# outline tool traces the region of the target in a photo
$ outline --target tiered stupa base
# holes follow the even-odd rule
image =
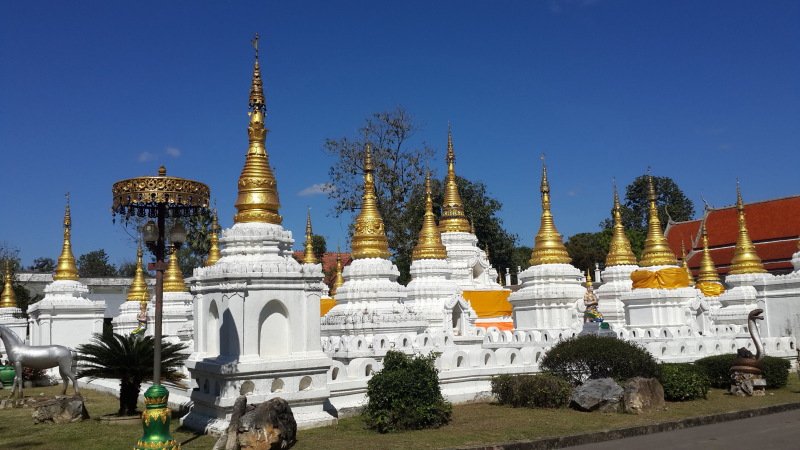
[[[105,313],[105,301],[94,301],[87,298],[88,292],[88,287],[79,281],[63,280],[56,280],[44,289],[45,294],[44,298],[28,307],[31,345],[61,345],[74,349],[81,345],[89,342],[95,333],[102,333]]]
[[[545,332],[562,334],[566,333],[570,335],[581,331],[583,320],[579,318],[575,302],[582,301],[585,290],[582,286],[582,275],[578,269],[568,264],[544,264],[530,267],[518,275],[522,285],[520,289],[510,295],[509,301],[513,306],[514,323],[517,330],[533,330]]]
[[[408,303],[425,318],[428,323],[428,332],[432,334],[444,334],[465,335],[474,334],[475,312],[466,300],[460,295],[460,289],[455,282],[449,280],[449,266],[446,260],[432,259],[421,259],[413,262],[410,269],[412,279],[408,285]]]
[[[598,309],[603,316],[605,322],[607,322],[613,327],[620,327],[625,325],[625,314],[624,305],[620,300],[623,294],[630,292],[632,289],[631,273],[640,267],[633,265],[609,266],[602,273],[602,278],[604,283],[595,290],[598,300]]]

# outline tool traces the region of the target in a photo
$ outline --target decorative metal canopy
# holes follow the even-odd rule
[[[210,190],[208,186],[202,183],[187,179],[166,176],[166,167],[160,166],[158,176],[149,176],[139,177],[123,180],[115,183],[112,188],[113,201],[112,210],[113,215],[120,215],[127,219],[134,216],[155,218],[158,214],[159,207],[164,207],[167,216],[171,218],[195,215],[205,213],[209,206]]]

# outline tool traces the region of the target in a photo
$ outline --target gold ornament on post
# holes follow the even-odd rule
[[[344,283],[343,274],[342,276],[343,269],[342,265],[341,256],[339,249],[337,248],[336,268],[336,272],[332,287],[330,290],[330,296],[333,297],[335,296],[337,291]]]
[[[388,243],[382,218],[377,208],[377,198],[375,193],[374,176],[374,169],[371,152],[371,147],[368,142],[365,147],[364,166],[364,185],[361,210],[355,221],[354,232],[351,246],[353,259],[376,258],[387,259],[389,256]]]
[[[553,217],[550,210],[550,189],[547,177],[546,165],[544,161],[544,155],[542,155],[542,175],[540,188],[542,209],[540,228],[535,238],[535,244],[529,262],[532,265],[555,264],[569,264],[571,259],[562,241],[562,237],[555,227]]]
[[[173,246],[167,268],[164,277],[164,283],[163,288],[164,292],[189,292],[188,288],[185,283],[182,272],[180,268],[179,261],[178,250],[177,246]]]
[[[626,234],[621,215],[621,207],[616,186],[614,182],[613,210],[612,208],[613,226],[613,233],[605,263],[606,267],[626,265],[638,265],[637,260],[632,250],[630,242]]]
[[[149,293],[144,274],[143,265],[143,251],[140,244],[137,248],[137,262],[134,277],[127,294],[127,301],[134,301],[147,302],[149,299]]]
[[[57,265],[53,279],[56,280],[71,280],[75,281],[79,279],[79,275],[71,247],[71,225],[70,196],[68,192],[66,195],[66,203],[63,226],[64,225],[62,252],[57,261]]]
[[[5,264],[4,285],[2,295],[0,295],[0,308],[11,308],[9,307],[18,308],[17,301],[13,288],[12,277],[12,273],[9,260],[5,260]]]
[[[451,129],[448,123],[448,137],[446,161],[448,166],[444,189],[444,196],[441,216],[439,222],[439,229],[441,233],[452,232],[471,232],[470,224],[465,215],[463,203],[458,190],[455,171],[454,167],[455,163],[455,157]]]
[[[763,273],[767,272],[763,265],[749,234],[746,223],[744,207],[738,180],[737,181],[737,201],[738,223],[739,228],[734,255],[731,262],[731,267],[729,274],[734,275],[752,273]]]
[[[433,211],[433,204],[431,190],[431,185],[430,172],[428,172],[425,181],[425,212],[423,218],[423,223],[419,234],[417,243],[412,252],[412,260],[433,259],[447,259],[446,249],[442,242],[440,232],[437,227],[435,217]]]
[[[307,220],[305,234],[305,248],[303,260],[303,264],[318,264],[319,262],[314,252],[313,244],[312,223],[311,225],[310,207],[307,212]]]
[[[685,249],[685,244],[682,240],[681,244],[682,258],[682,266],[686,272],[687,276],[689,280],[689,286],[695,286],[695,281],[693,277],[692,273],[688,265],[687,255]]]
[[[647,236],[645,241],[645,245],[640,262],[640,267],[646,267],[666,265],[677,266],[677,260],[662,232],[656,204],[656,195],[652,176],[648,174],[648,198],[649,204],[648,213],[649,215]]]
[[[248,128],[249,148],[246,157],[246,161],[238,182],[238,194],[235,206],[238,211],[234,218],[235,223],[257,222],[262,223],[281,224],[282,218],[279,214],[280,205],[276,181],[269,163],[268,154],[265,147],[265,139],[267,131],[264,124],[266,113],[266,108],[261,78],[258,56],[258,34],[256,34],[253,43],[255,50],[255,59],[249,100],[250,120]]]
[[[218,218],[216,209],[215,209],[212,216],[212,224],[210,236],[210,246],[208,256],[204,264],[205,267],[211,266],[217,263],[221,257],[219,246],[219,239],[218,235],[219,231]]]
[[[719,296],[724,290],[724,289],[709,250],[707,227],[703,222],[702,231],[702,238],[703,250],[696,284],[696,288],[700,290],[705,296]]]

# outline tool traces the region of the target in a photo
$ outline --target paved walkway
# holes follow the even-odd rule
[[[785,412],[703,426],[603,442],[571,447],[568,449],[579,450],[632,450],[646,449],[693,450],[697,449],[710,450],[769,450],[800,449],[800,409]]]

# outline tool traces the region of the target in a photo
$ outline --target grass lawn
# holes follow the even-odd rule
[[[800,380],[793,374],[786,388],[768,391],[765,397],[741,398],[727,395],[721,390],[711,390],[707,399],[677,403],[668,403],[666,410],[639,415],[583,413],[567,409],[554,410],[514,408],[484,403],[454,406],[452,423],[440,429],[393,433],[383,435],[364,429],[361,419],[357,417],[340,420],[336,426],[299,431],[296,449],[309,449],[436,448],[508,442],[657,423],[678,419],[800,401]],[[111,425],[92,420],[79,423],[62,425],[33,425],[29,408],[0,410],[0,448],[29,449],[130,449],[142,433],[141,424]],[[90,415],[95,418],[118,410],[118,401],[115,397],[85,389],[84,394]],[[216,439],[208,436],[199,436],[187,431],[177,430],[177,420],[173,419],[173,436],[187,449],[210,449]],[[58,393],[59,387],[27,389],[26,395],[53,394]],[[1,390],[0,395],[7,395],[8,390]]]

